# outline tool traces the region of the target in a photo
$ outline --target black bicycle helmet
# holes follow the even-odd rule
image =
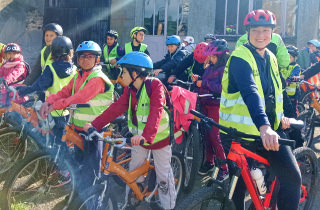
[[[212,34],[207,34],[204,36],[204,40],[209,39],[216,40],[216,37]]]
[[[62,36],[63,34],[63,30],[61,26],[59,24],[55,23],[50,23],[46,25],[45,25],[43,29],[44,32],[49,31],[54,31],[58,36]]]
[[[299,53],[298,52],[298,48],[294,47],[296,46],[288,45],[290,46],[287,46],[288,53],[294,57],[297,57]]]
[[[64,56],[69,54],[71,49],[73,49],[72,41],[67,37],[65,36],[57,36],[52,42],[52,46],[51,51],[53,56],[55,57],[59,57]]]

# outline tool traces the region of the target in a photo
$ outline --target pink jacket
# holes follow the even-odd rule
[[[24,80],[27,75],[27,72],[26,67],[23,61],[24,61],[23,56],[21,55],[13,61],[5,61],[5,62],[0,68],[0,77],[4,77],[8,85],[9,85],[17,81]]]
[[[173,86],[173,88],[171,92],[171,97],[173,104],[174,111],[175,133],[175,137],[177,144],[181,143],[182,139],[183,136],[179,136],[178,132],[182,127],[184,131],[188,131],[191,121],[188,119],[193,119],[193,115],[189,113],[190,109],[195,109],[197,100],[197,94],[189,91],[185,89],[178,86]],[[185,114],[185,108],[186,110],[188,114]]]

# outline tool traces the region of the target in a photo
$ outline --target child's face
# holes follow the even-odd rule
[[[209,58],[212,64],[216,64],[218,61],[218,57],[215,55],[210,55]]]
[[[51,45],[53,40],[57,37],[57,34],[53,31],[46,31],[45,34],[45,39],[44,37],[46,45],[46,46],[50,46]]]
[[[110,46],[111,46],[115,43],[116,39],[114,37],[108,36],[107,37],[107,45]]]
[[[317,49],[315,45],[311,44],[308,45],[309,51],[311,53],[312,53],[316,51],[317,51]]]
[[[20,53],[14,52],[9,52],[5,53],[5,59],[11,61],[12,61],[19,56]]]
[[[145,33],[142,31],[137,32],[135,35],[134,33],[134,38],[140,43],[142,43],[144,39]]]
[[[78,63],[83,70],[89,70],[93,68],[96,64],[96,62],[99,62],[99,58],[97,58],[97,56],[93,54],[88,52],[89,53],[84,53],[79,56],[78,57]]]
[[[296,62],[296,57],[293,57],[291,54],[290,56],[290,63]]]
[[[176,45],[168,45],[167,48],[168,46],[168,51],[171,53],[173,53],[177,50],[178,46]]]
[[[123,83],[126,85],[124,86],[129,86],[131,84],[132,80],[132,79],[127,68],[123,67],[123,72],[121,76],[123,80]]]

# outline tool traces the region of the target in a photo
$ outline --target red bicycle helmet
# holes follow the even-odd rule
[[[204,42],[200,42],[200,43],[196,45],[194,52],[194,58],[197,62],[202,63],[204,63],[205,59],[206,61],[207,56],[203,55],[203,51],[205,50],[208,45],[208,43]]]
[[[276,24],[276,18],[274,14],[270,11],[269,10],[265,10],[259,9],[260,10],[255,10],[247,14],[244,20],[244,26],[248,27],[246,28],[262,26],[270,27],[274,28]]]
[[[205,50],[203,51],[203,55],[207,56],[211,55],[215,55],[218,56],[223,54],[227,52],[229,52],[229,48],[226,40],[222,39],[217,39],[209,43]]]
[[[20,53],[21,51],[21,50],[20,46],[16,43],[8,43],[5,48],[5,52],[4,50],[5,53],[10,52],[16,52]]]

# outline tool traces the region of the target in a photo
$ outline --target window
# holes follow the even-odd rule
[[[148,31],[150,35],[172,35],[176,34],[181,35],[186,35],[187,31],[187,19],[189,12],[189,8],[190,0],[145,0],[144,15],[144,26]]]
[[[281,34],[283,36],[295,36],[296,24],[297,0],[220,0],[216,2],[216,15],[215,34],[220,35],[241,35],[245,33],[245,28],[243,24],[244,19],[248,12],[257,9],[266,9],[272,11],[276,15],[277,21],[277,25],[274,32]]]

